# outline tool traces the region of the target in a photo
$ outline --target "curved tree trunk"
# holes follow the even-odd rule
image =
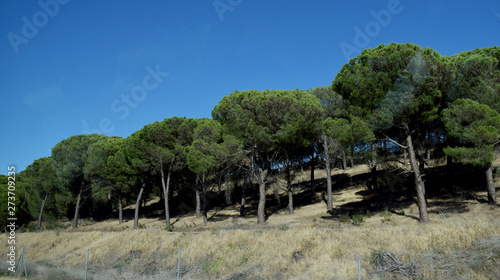
[[[420,222],[426,223],[429,222],[426,199],[425,196],[425,185],[423,181],[417,161],[411,135],[408,127],[406,127],[406,140],[408,148],[410,164],[412,170],[414,174],[418,208],[419,208]]]
[[[77,228],[78,224],[78,219],[80,207],[81,199],[83,191],[84,186],[84,182],[82,182],[81,185],[77,199],[76,205],[75,206],[75,210],[73,223],[72,228]]]
[[[41,228],[42,218],[44,207],[47,199],[47,195],[46,194],[42,200],[41,207],[40,206],[40,211],[38,219],[38,225],[37,223],[38,228]]]
[[[145,182],[143,182],[140,189],[136,202],[135,212],[134,217],[134,228],[137,228],[138,226],[139,212],[140,204],[145,187]]]
[[[493,177],[493,170],[492,165],[489,165],[486,170],[487,191],[488,193],[488,202],[491,204],[496,204],[496,191],[494,182]]]

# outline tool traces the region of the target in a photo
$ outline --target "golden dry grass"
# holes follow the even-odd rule
[[[86,251],[90,249],[90,265],[94,279],[135,279],[139,274],[151,278],[164,272],[162,280],[175,277],[178,249],[182,246],[182,263],[183,279],[272,279],[357,279],[357,268],[356,257],[361,257],[363,279],[378,279],[370,262],[373,253],[372,249],[393,252],[404,264],[414,262],[417,267],[417,279],[449,279],[450,275],[457,279],[492,279],[499,271],[490,267],[500,267],[500,251],[489,252],[488,247],[480,249],[485,255],[484,260],[461,252],[475,252],[478,243],[493,237],[493,242],[500,242],[500,209],[471,199],[429,200],[430,224],[420,224],[413,218],[419,215],[415,204],[401,209],[406,215],[399,215],[382,212],[365,218],[364,222],[358,226],[348,223],[343,223],[327,214],[323,201],[296,209],[295,215],[289,215],[282,211],[271,215],[264,225],[256,225],[256,218],[240,218],[237,207],[209,211],[209,215],[224,215],[225,219],[202,226],[202,219],[191,216],[174,219],[175,232],[166,232],[162,220],[141,218],[140,222],[146,228],[132,229],[132,220],[119,225],[117,221],[108,221],[86,225],[74,230],[47,231],[31,233],[17,233],[18,247],[26,245],[26,258],[31,262],[44,261],[58,267],[71,267],[81,272],[85,262]],[[359,193],[364,187],[352,187],[335,192],[335,208],[344,204],[364,200]],[[367,168],[360,166],[348,171],[352,174],[365,173]],[[8,244],[4,233],[0,238],[0,244]],[[461,207],[454,210],[448,206],[459,202]],[[136,258],[131,256],[131,251],[141,252]],[[7,247],[1,246],[1,252],[4,256]],[[478,265],[464,264],[469,259]],[[448,205],[444,211],[439,204]],[[497,251],[500,246],[490,246]]]
[[[56,266],[83,267],[87,248],[90,248],[90,266],[99,268],[112,267],[125,262],[129,268],[138,273],[146,273],[150,270],[173,270],[176,266],[178,249],[182,246],[182,264],[185,269],[197,267],[201,275],[191,277],[199,279],[218,279],[236,273],[259,275],[264,279],[353,279],[357,277],[356,256],[362,257],[363,276],[373,269],[369,262],[372,249],[394,252],[402,261],[407,263],[421,256],[471,247],[474,242],[493,235],[500,235],[500,210],[472,200],[466,202],[468,211],[460,214],[449,213],[445,216],[438,214],[430,214],[431,224],[423,225],[406,216],[392,215],[389,222],[383,222],[384,216],[380,214],[369,217],[359,226],[323,218],[326,214],[322,203],[307,206],[297,210],[293,216],[280,213],[271,216],[265,226],[255,226],[255,220],[235,217],[211,224],[201,229],[211,229],[197,232],[178,232],[170,233],[161,228],[162,223],[157,220],[141,219],[146,229],[128,229],[114,232],[94,230],[97,228],[123,228],[117,222],[111,221],[80,228],[79,231],[67,230],[18,234],[18,246],[26,245],[26,256],[31,262],[45,260]],[[439,271],[419,265],[419,275],[426,279],[439,279]],[[472,270],[468,274],[474,279],[488,279],[488,275]],[[354,194],[358,188],[338,195],[350,200],[357,199]],[[254,229],[230,229],[235,225],[254,225]],[[138,259],[129,259],[130,251],[142,251]],[[417,214],[415,205],[402,210],[408,213]],[[189,217],[182,219],[195,222],[201,219]],[[0,242],[7,245],[6,236],[2,235]],[[185,230],[180,222],[176,229]]]

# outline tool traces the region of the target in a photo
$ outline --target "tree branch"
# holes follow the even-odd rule
[[[387,140],[391,142],[399,147],[404,149],[408,149],[408,146],[401,145],[401,144],[394,140],[390,138],[386,135],[385,134],[383,135],[387,138],[381,140]]]

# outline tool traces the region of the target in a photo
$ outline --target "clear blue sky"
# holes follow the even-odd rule
[[[491,47],[500,44],[500,3],[496,0],[462,1],[387,0],[373,1],[221,0],[202,0],[99,1],[59,0],[23,1],[2,1],[0,13],[0,90],[2,105],[0,112],[2,127],[0,147],[0,174],[6,174],[8,166],[14,164],[19,172],[36,159],[50,155],[51,148],[62,140],[78,134],[96,132],[124,137],[152,122],[174,116],[209,117],[213,108],[222,98],[235,90],[259,89],[307,89],[330,84],[346,60],[357,55],[357,50],[382,44],[410,42],[435,49],[447,56],[477,48]]]

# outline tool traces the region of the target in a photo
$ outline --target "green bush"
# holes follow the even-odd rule
[[[364,221],[365,219],[365,215],[361,213],[357,213],[353,215],[352,216],[352,224],[356,226],[357,226],[361,225]]]

